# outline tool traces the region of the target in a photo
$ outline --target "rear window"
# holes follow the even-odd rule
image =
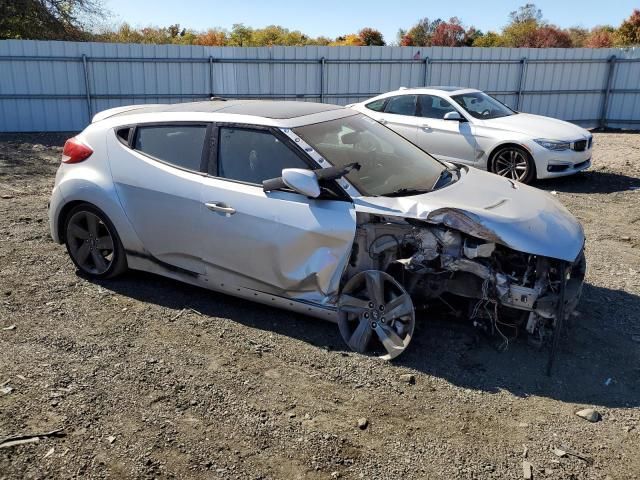
[[[196,171],[200,171],[207,126],[203,125],[196,125],[164,126],[142,126],[137,128],[133,148],[152,157],[181,168]]]

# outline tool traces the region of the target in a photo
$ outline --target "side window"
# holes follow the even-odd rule
[[[452,111],[456,111],[452,105],[446,100],[440,97],[432,95],[420,95],[418,103],[418,115],[426,118],[443,119],[445,114]]]
[[[162,126],[141,126],[137,128],[133,148],[153,157],[179,167],[195,171],[200,171],[203,150],[207,127],[203,125],[164,125]]]
[[[386,100],[387,100],[385,97],[384,99],[380,99],[369,103],[365,105],[368,109],[378,112],[382,112],[384,108]]]
[[[403,95],[389,98],[385,108],[385,113],[389,113],[393,114],[413,116],[416,114],[416,95]]]
[[[219,135],[218,166],[218,176],[250,183],[259,184],[264,180],[281,176],[283,168],[309,168],[307,164],[293,151],[270,132],[265,130],[256,130],[240,128],[221,127]]]

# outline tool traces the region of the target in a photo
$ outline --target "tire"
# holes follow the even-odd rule
[[[491,172],[509,179],[519,181],[528,185],[536,179],[536,169],[535,164],[530,154],[523,148],[513,145],[509,145],[500,148],[494,152],[491,158],[490,167]]]
[[[76,206],[69,211],[64,222],[64,239],[68,254],[78,269],[85,275],[92,278],[101,279],[113,278],[127,270],[126,254],[118,233],[109,218],[100,210],[92,205],[84,203]]]

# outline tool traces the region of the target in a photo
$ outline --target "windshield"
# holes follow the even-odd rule
[[[473,92],[452,96],[451,98],[475,118],[484,120],[509,116],[517,113],[499,101],[483,92]]]
[[[440,178],[445,168],[441,163],[396,133],[362,114],[356,115],[316,124],[295,128],[294,131],[334,166],[340,167],[357,162],[361,168],[351,170],[345,177],[364,195],[415,194],[431,190]]]

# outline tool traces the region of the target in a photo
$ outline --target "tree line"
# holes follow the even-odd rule
[[[387,42],[379,30],[369,27],[333,38],[323,36],[315,37],[277,25],[256,28],[236,23],[231,29],[213,28],[203,31],[182,27],[178,24],[162,27],[133,27],[127,23],[114,27],[99,26],[108,14],[102,7],[99,0],[0,0],[0,39],[30,39],[92,41],[127,43],[254,47],[279,45],[284,46],[385,46]],[[453,17],[448,20],[423,18],[407,29],[400,29],[393,44],[404,46],[444,46],[562,48],[581,47],[602,48],[640,45],[640,9],[635,9],[618,27],[603,25],[588,29],[577,26],[563,29],[545,20],[540,9],[529,2],[509,14],[508,23],[499,31],[483,32],[472,26],[465,26],[459,18]]]

